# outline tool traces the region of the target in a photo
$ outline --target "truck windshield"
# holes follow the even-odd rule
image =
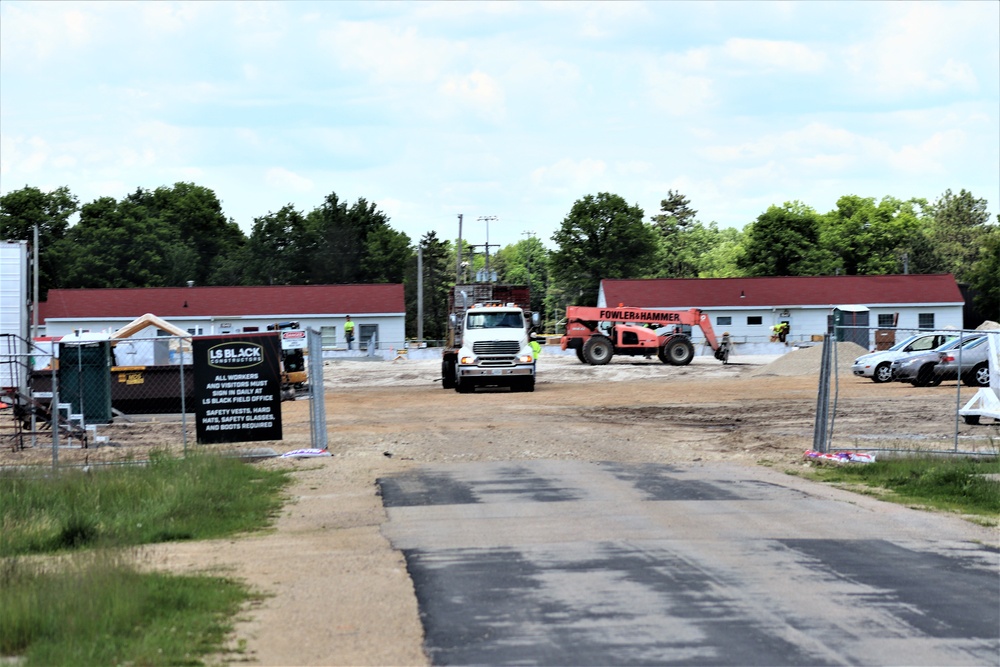
[[[470,329],[489,328],[523,328],[524,324],[522,316],[518,313],[514,312],[491,312],[487,313],[470,313],[468,317],[468,323],[467,327]]]

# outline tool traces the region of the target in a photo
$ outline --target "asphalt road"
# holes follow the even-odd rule
[[[404,553],[419,603],[427,653],[434,664],[547,665],[1000,665],[1000,559],[995,534],[957,519],[896,506],[814,484],[767,469],[712,464],[698,467],[563,461],[534,461],[425,467],[379,481],[389,519],[382,531]]]

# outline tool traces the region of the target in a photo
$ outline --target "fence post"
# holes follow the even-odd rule
[[[827,452],[827,436],[830,366],[830,334],[824,334],[823,345],[822,349],[816,412],[814,427],[813,450],[823,453]]]
[[[182,433],[183,455],[186,459],[187,451],[186,407],[186,388],[184,368],[185,364],[184,343],[184,338],[178,336],[180,370],[179,368],[180,386],[180,395],[181,415]]]
[[[308,359],[308,378],[310,402],[310,437],[312,448],[326,450],[328,446],[324,393],[322,335],[319,331],[309,327],[307,331]]]

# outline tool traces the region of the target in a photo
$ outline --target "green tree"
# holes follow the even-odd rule
[[[620,195],[600,192],[597,196],[589,195],[576,201],[552,238],[558,247],[551,255],[550,274],[571,304],[595,305],[601,280],[607,278],[635,278],[647,273],[656,253],[656,231],[643,222],[644,211],[637,205],[630,206]]]
[[[733,228],[718,229],[716,223],[712,222],[704,231],[712,234],[710,242],[705,243],[705,249],[698,257],[697,266],[698,272],[696,276],[702,278],[741,277],[745,275],[744,271],[738,267],[744,252],[743,243],[744,231]]]
[[[39,281],[40,299],[44,300],[48,289],[61,286],[60,260],[56,251],[58,242],[65,237],[71,216],[79,210],[78,200],[65,185],[46,193],[35,187],[27,186],[19,190],[12,191],[0,197],[0,238],[12,240],[24,240],[34,244],[34,226],[39,226]]]
[[[419,246],[422,251],[423,283],[423,335],[425,340],[442,340],[447,336],[448,304],[449,291],[454,282],[454,254],[448,241],[439,240],[434,231],[430,231],[421,238]],[[417,334],[417,258],[414,252],[405,284],[407,316],[407,335],[415,338]]]
[[[549,252],[537,237],[532,236],[500,249],[491,261],[491,268],[497,271],[499,282],[503,283],[529,286],[531,290],[531,311],[542,312],[545,293],[549,283]]]
[[[277,211],[255,218],[246,244],[237,255],[242,272],[238,283],[248,285],[290,285],[306,283],[309,274],[308,263],[308,242],[305,216],[289,204]]]
[[[245,238],[237,224],[224,216],[220,201],[211,189],[191,183],[179,182],[170,187],[161,186],[152,191],[140,188],[126,197],[125,201],[137,207],[149,218],[152,226],[165,225],[176,231],[176,241],[194,252],[196,259],[194,274],[173,279],[171,284],[182,285],[190,279],[199,284],[214,284],[216,268],[243,245]],[[174,268],[182,267],[193,254],[176,247],[171,253],[185,260]]]
[[[410,257],[409,239],[406,235],[391,229],[388,216],[361,197],[350,207],[331,192],[322,204],[307,215],[307,223],[311,282],[321,283],[401,282]]]
[[[820,218],[818,214],[811,208],[799,202],[789,202],[780,207],[772,206],[745,229],[744,254],[739,258],[738,265],[749,276],[784,276],[821,275],[830,258],[819,247]]]
[[[865,198],[854,195],[846,195],[838,200],[836,209],[822,217],[820,237],[822,245],[834,259],[837,268],[847,275],[879,275],[900,272],[903,258],[919,239],[920,223],[915,201],[904,202],[891,197],[886,197],[876,204],[874,198]]]
[[[966,276],[970,285],[976,293],[975,302],[977,309],[991,319],[1000,322],[1000,226],[994,225],[988,228],[981,238],[981,246],[978,253],[978,258],[968,271]],[[997,222],[1000,223],[1000,215]]]
[[[81,207],[79,222],[68,231],[66,237],[59,242],[59,251],[63,260],[64,286],[70,288],[117,288],[163,286],[167,284],[165,278],[171,268],[167,250],[180,243],[176,229],[148,216],[143,207],[128,199],[118,202],[112,197],[102,197]]]
[[[967,273],[977,260],[983,246],[982,242],[989,229],[990,216],[987,210],[987,203],[985,199],[977,199],[969,192],[963,189],[956,196],[949,188],[931,208],[933,220],[929,236],[942,259],[945,271],[954,274],[958,282],[967,282]]]
[[[652,224],[659,232],[659,243],[655,275],[659,277],[697,277],[697,260],[706,249],[697,245],[698,237],[691,234],[699,224],[695,218],[698,212],[690,207],[690,201],[680,193],[669,189],[667,198],[661,201],[661,213],[651,218]],[[703,234],[699,240],[704,240]]]

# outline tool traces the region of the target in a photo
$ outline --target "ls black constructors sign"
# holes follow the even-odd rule
[[[195,388],[197,443],[208,444],[282,439],[281,408],[280,341],[277,333],[194,337],[192,342]]]

